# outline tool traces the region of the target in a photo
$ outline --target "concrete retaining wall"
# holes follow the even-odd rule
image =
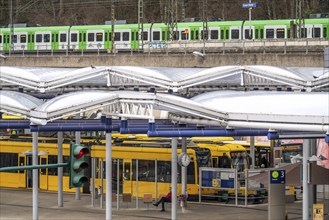
[[[97,66],[122,66],[126,65],[131,66],[142,66],[177,67],[210,67],[228,65],[267,65],[287,67],[323,67],[324,63],[323,53],[319,54],[241,54],[228,54],[224,55],[214,54],[209,54],[204,58],[194,56],[190,54],[186,55],[182,54],[171,54],[167,55],[159,54],[133,54],[135,55],[125,54],[107,55],[101,54],[100,56],[94,55],[86,55],[82,56],[78,55],[62,56],[31,56],[9,57],[5,60],[0,59],[0,66],[27,66],[50,67],[84,67],[92,65]]]

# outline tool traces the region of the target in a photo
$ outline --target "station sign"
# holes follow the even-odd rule
[[[285,184],[286,180],[286,174],[285,170],[270,170],[270,184]]]
[[[242,6],[242,8],[256,8],[257,6],[257,2],[250,2],[252,3],[246,2],[248,3],[243,3]]]

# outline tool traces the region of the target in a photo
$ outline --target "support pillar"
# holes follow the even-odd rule
[[[304,139],[303,146],[303,166],[302,164],[303,172],[302,180],[303,192],[303,204],[302,208],[303,212],[303,220],[308,220],[309,218],[309,209],[310,205],[309,198],[309,193],[308,174],[308,159],[310,144],[310,140],[308,139]]]
[[[251,164],[250,169],[255,169],[255,138],[254,136],[250,136],[250,150]]]
[[[58,207],[63,207],[63,167],[58,167]],[[63,143],[63,132],[59,132],[57,133],[58,153],[58,163],[63,163],[63,149],[62,151]]]
[[[112,169],[112,145],[111,138],[112,140],[111,132],[107,131],[106,132],[106,175],[106,220],[112,220],[112,201],[111,197],[112,187],[112,175],[111,177]]]
[[[172,166],[171,172],[171,176],[172,194],[172,199],[171,203],[172,209],[171,215],[172,213],[172,220],[176,220],[177,218],[177,151],[178,139],[176,138],[172,138],[172,162],[171,166]]]
[[[182,184],[181,185],[182,189],[181,190],[182,194],[185,195],[187,194],[187,167],[182,166],[181,169],[181,179],[182,177],[181,182]],[[186,137],[183,137],[182,140],[182,153],[186,153],[187,152],[186,143]],[[186,212],[185,211],[185,204],[182,204],[182,213]]]
[[[81,136],[81,132],[75,132],[75,140],[76,144],[80,144]],[[75,199],[78,200],[80,200],[80,187],[76,187]]]
[[[39,169],[33,169],[33,173],[32,171],[33,177],[33,182],[32,189],[33,199],[32,197],[33,202],[31,203],[33,203],[32,208],[33,206],[33,220],[38,220],[38,193],[39,173]],[[32,132],[32,165],[34,166],[38,165],[38,132]]]

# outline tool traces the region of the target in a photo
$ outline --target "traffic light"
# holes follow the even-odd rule
[[[90,153],[89,149],[83,145],[79,144],[71,143],[70,148],[70,162],[69,179],[70,183],[69,184],[69,188],[80,187],[85,183],[88,182],[89,178],[88,177],[84,175],[84,170],[89,167],[89,165],[85,160],[85,155]]]

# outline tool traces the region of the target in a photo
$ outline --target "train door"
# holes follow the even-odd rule
[[[28,32],[28,43],[27,50],[34,50],[35,47],[34,34],[33,32]]]
[[[68,38],[67,31],[60,31],[58,34],[59,38],[58,36],[58,42],[57,40],[58,45],[58,49],[61,50],[66,50],[68,46]]]
[[[199,39],[199,28],[197,27],[190,27],[190,40],[194,41]]]
[[[104,31],[102,30],[89,30],[91,31],[87,31],[87,49],[95,50],[100,49],[104,49]]]
[[[110,34],[110,30],[105,30],[104,33],[104,49],[111,49],[111,43]]]
[[[221,26],[220,29],[221,33],[220,34],[220,39],[223,40],[228,40],[229,38],[229,27],[225,26]]]
[[[305,26],[301,28],[301,34],[302,38],[322,38],[321,29],[322,31],[322,25],[305,25]]]
[[[51,37],[51,33],[50,31],[47,31],[43,32],[36,32],[35,35],[35,49],[38,50],[50,50],[52,48]]]
[[[138,49],[138,30],[136,29],[131,29],[131,48],[136,49]]]
[[[9,33],[5,33],[3,36],[3,50],[5,51],[9,51],[10,47],[10,35]]]
[[[20,187],[25,188],[26,186],[26,182],[27,184],[26,179],[27,181],[26,176],[26,172],[28,171],[24,170],[22,170],[18,171],[19,175],[18,176],[17,183],[19,188]],[[26,162],[26,156],[23,154],[19,154],[18,157],[18,166],[25,166]]]
[[[244,30],[243,33],[243,39],[254,39],[255,37],[254,38],[255,27],[253,26],[252,25],[250,29],[249,25],[246,26],[244,26],[243,29]]]
[[[32,188],[32,170],[26,170],[26,188]],[[32,155],[26,155],[26,163],[27,167],[28,165],[32,165]]]
[[[70,48],[68,49],[78,49],[79,45],[79,35],[78,31],[70,31],[70,38],[68,43]]]
[[[56,50],[60,49],[59,48],[59,33],[57,32],[53,32],[52,34],[52,38],[51,49]]]
[[[48,190],[48,169],[40,169],[39,176],[39,188],[44,190]],[[48,164],[48,155],[41,155],[39,158],[39,164],[43,165]]]
[[[123,193],[132,193],[132,160],[130,159],[124,159],[123,162]]]
[[[86,45],[87,45],[86,42],[86,31],[80,31],[79,34],[79,40],[78,38],[79,42],[79,49],[81,49],[85,50],[87,48]]]

